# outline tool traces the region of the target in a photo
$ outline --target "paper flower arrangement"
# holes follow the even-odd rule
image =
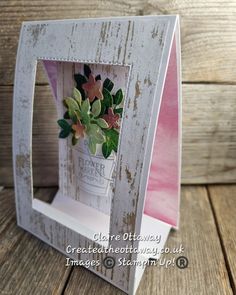
[[[111,80],[107,78],[102,82],[100,75],[94,76],[89,66],[84,64],[84,75],[79,73],[74,75],[76,86],[72,91],[72,97],[66,97],[63,101],[66,110],[63,119],[58,120],[58,125],[62,128],[59,134],[59,138],[65,138],[72,135],[72,144],[76,145],[81,138],[88,137],[88,146],[91,154],[96,154],[97,149],[97,145],[102,144],[102,151],[104,158],[108,158],[112,152],[112,151],[117,152],[120,126],[123,109],[123,91],[120,89],[114,93],[112,91],[114,84]]]

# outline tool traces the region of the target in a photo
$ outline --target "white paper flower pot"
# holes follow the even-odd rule
[[[84,139],[80,139],[78,143],[73,147],[73,158],[75,170],[75,176],[80,189],[90,194],[104,197],[108,197],[114,177],[113,176],[113,172],[115,167],[116,157],[115,153],[113,151],[108,159],[105,159],[102,153],[102,145],[97,145],[97,150],[96,155],[92,155],[89,150],[88,143],[88,139],[86,138]]]

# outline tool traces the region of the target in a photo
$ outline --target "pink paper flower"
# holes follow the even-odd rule
[[[109,129],[114,128],[118,129],[119,127],[118,122],[120,118],[120,115],[118,114],[114,114],[113,109],[111,108],[108,109],[108,114],[103,115],[104,120],[108,123],[109,127]]]
[[[75,132],[75,138],[79,139],[80,137],[84,137],[85,129],[85,128],[81,123],[79,119],[77,123],[72,125],[72,128]]]
[[[102,100],[103,99],[102,88],[102,82],[101,80],[97,80],[96,82],[95,78],[91,73],[89,76],[89,79],[87,83],[82,84],[82,87],[86,92],[90,102],[93,102],[96,96],[97,98]]]

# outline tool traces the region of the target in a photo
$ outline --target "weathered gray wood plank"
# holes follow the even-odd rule
[[[192,81],[225,82],[236,83],[236,74],[234,68],[236,61],[236,16],[236,8],[235,1],[223,1],[219,0],[211,1],[207,1],[202,0],[198,1],[173,0],[169,1],[161,0],[147,0],[142,14],[180,14],[181,23],[183,75],[183,81]]]
[[[138,290],[137,295],[143,295],[156,294],[160,295],[173,294],[180,295],[185,294],[194,295],[198,294],[227,295],[232,294],[228,276],[222,251],[213,216],[207,195],[207,192],[204,186],[194,187],[187,186],[182,188],[182,198],[181,211],[180,230],[172,232],[169,238],[166,246],[172,250],[178,247],[182,244],[185,250],[182,254],[176,255],[170,254],[161,256],[164,263],[164,258],[169,259],[180,256],[186,256],[189,261],[189,266],[185,269],[178,269],[175,265],[168,268],[161,266],[150,266],[146,269]],[[65,295],[74,294],[88,294],[95,295],[98,291],[105,295],[112,294],[123,294],[123,293],[96,277],[80,267],[75,267],[73,271],[65,291]]]
[[[236,208],[236,185],[210,185],[209,188],[209,193],[215,215],[216,220],[225,254],[229,272],[230,272],[231,282],[232,288],[236,294]]]
[[[0,192],[0,279],[0,284],[1,294],[20,294],[24,295],[39,294],[60,294],[63,288],[70,271],[70,267],[65,267],[65,257],[57,251],[56,251],[28,233],[16,226],[15,210],[13,197],[14,193],[12,189],[4,190]],[[45,191],[49,193],[49,189]]]
[[[236,140],[235,136],[236,132],[236,107],[235,100],[236,86],[224,85],[205,85],[184,85],[183,90],[183,148],[182,183],[201,183],[232,182],[236,181]],[[58,140],[57,135],[56,112],[54,102],[48,86],[37,86],[35,103],[33,137],[33,169],[35,185],[39,186],[58,185],[58,166],[57,162]],[[13,184],[12,173],[11,131],[12,109],[12,86],[0,87],[0,107],[1,111],[0,122],[0,185],[9,186]]]
[[[236,74],[234,69],[234,65],[236,61],[236,40],[235,35],[236,9],[234,1],[223,1],[219,0],[207,2],[203,0],[197,1],[188,1],[180,0],[176,1],[154,0],[139,1],[141,0],[123,1],[89,1],[89,4],[84,0],[79,1],[75,0],[71,0],[63,2],[41,0],[36,3],[28,0],[24,1],[2,0],[0,6],[0,20],[1,30],[0,35],[2,43],[0,47],[0,78],[1,84],[13,84],[15,58],[20,26],[22,21],[29,20],[74,18],[114,16],[130,15],[161,14],[179,14],[181,18],[182,46],[183,62],[183,77],[184,81],[207,81],[230,82],[235,83],[236,79]],[[43,82],[42,70],[37,81]]]

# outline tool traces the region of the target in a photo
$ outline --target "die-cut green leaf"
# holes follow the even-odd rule
[[[63,118],[66,119],[70,119],[69,112],[67,110],[64,114]]]
[[[102,151],[104,158],[108,159],[107,158],[111,155],[112,150],[112,146],[111,145],[110,146],[108,142],[104,142],[102,146]]]
[[[82,87],[82,84],[86,83],[87,81],[86,77],[80,74],[76,74],[75,73],[74,78],[76,82],[76,87],[80,92],[83,100],[84,98],[85,100],[85,93]]]
[[[84,65],[84,74],[88,79],[89,77],[90,73],[91,75],[91,70],[89,66],[85,64]]]
[[[103,84],[103,88],[104,87],[109,91],[111,91],[113,89],[114,83],[108,78],[106,78]]]
[[[117,152],[119,137],[119,132],[114,129],[106,129],[108,130],[104,130],[106,138],[106,141],[112,149],[116,152]]]
[[[101,75],[100,74],[96,76],[95,79],[96,81],[101,80]]]
[[[121,89],[119,89],[116,93],[114,97],[114,104],[118,105],[121,104],[121,103],[123,99],[123,93]]]
[[[89,149],[91,153],[91,154],[95,155],[96,153],[96,143],[92,137],[90,137],[89,140]]]
[[[70,132],[71,128],[71,127],[69,123],[64,119],[61,119],[57,121],[58,125],[63,129],[65,130],[69,130]]]
[[[73,122],[74,123],[78,122],[77,121],[77,118],[76,111],[69,109],[68,112],[70,118]]]
[[[100,144],[104,142],[105,141],[105,137],[103,132],[101,128],[98,125],[94,124],[90,124],[87,129],[87,132],[88,136],[93,138],[94,140],[95,141]]]
[[[69,136],[70,132],[71,131],[66,130],[62,129],[64,130],[61,130],[59,134],[59,138],[65,138]]]
[[[72,144],[73,146],[77,144],[78,140],[73,134],[72,139]]]
[[[89,117],[88,113],[81,113],[81,120],[83,125],[89,125],[90,123],[90,115]]]
[[[97,120],[96,118],[96,122],[100,127],[105,129],[109,127],[108,123],[102,118],[98,118]]]
[[[94,116],[95,117],[99,116],[99,115],[101,111],[101,101],[99,100],[97,100],[93,103],[92,108],[92,113]]]
[[[73,96],[74,98],[77,102],[79,106],[81,106],[82,98],[80,91],[76,88],[74,86],[73,91]]]
[[[105,114],[107,108],[103,99],[101,102],[101,108],[100,117]]]
[[[112,107],[113,103],[113,98],[109,90],[105,88],[103,88],[103,95],[104,99],[103,100],[106,107]]]
[[[117,108],[119,109],[114,109],[114,113],[116,114],[120,114],[120,117],[122,117],[123,112],[123,108]]]
[[[84,113],[88,113],[90,108],[90,106],[89,99],[87,99],[83,101],[81,107],[81,113],[83,114]]]
[[[79,106],[77,102],[78,101],[76,101],[72,98],[70,97],[68,97],[64,99],[65,102],[68,107],[71,111],[74,111],[79,110]]]

